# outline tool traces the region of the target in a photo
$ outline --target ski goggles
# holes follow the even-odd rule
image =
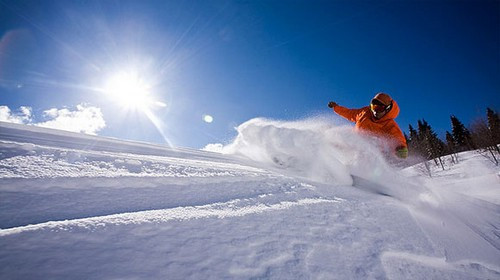
[[[379,113],[381,113],[387,110],[389,110],[391,105],[385,105],[378,100],[377,99],[373,99],[370,104],[370,107],[372,111]]]

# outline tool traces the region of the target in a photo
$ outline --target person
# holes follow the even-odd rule
[[[355,122],[355,127],[357,130],[364,131],[390,139],[394,144],[394,150],[396,155],[401,158],[407,158],[408,154],[408,150],[406,140],[400,128],[394,119],[397,117],[400,111],[398,104],[386,93],[380,92],[371,100],[370,105],[359,109],[350,109],[339,105],[331,100],[328,104],[328,107],[332,108],[334,112],[350,121]]]

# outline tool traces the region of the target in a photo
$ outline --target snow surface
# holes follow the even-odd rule
[[[385,161],[382,142],[353,133],[349,127],[340,127],[322,119],[288,122],[254,119],[239,126],[237,138],[227,146],[214,145],[221,153],[174,148],[145,143],[133,142],[8,123],[0,123],[0,279],[13,279],[268,279],[500,279],[500,168],[476,151],[460,154],[458,164],[447,163],[445,172],[434,167],[429,178],[419,165],[402,170]]]

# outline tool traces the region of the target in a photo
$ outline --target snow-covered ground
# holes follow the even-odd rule
[[[276,279],[500,279],[500,168],[483,156],[474,152],[459,154],[459,164],[448,164],[445,171],[434,168],[430,178],[417,166],[400,170],[385,162],[379,145],[354,133],[347,127],[338,127],[324,120],[289,122],[254,119],[240,126],[234,142],[219,149],[223,153],[171,148],[152,144],[124,141],[21,125],[0,123],[0,279],[246,279],[253,278]]]

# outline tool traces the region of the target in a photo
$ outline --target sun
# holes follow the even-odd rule
[[[164,129],[165,125],[162,119],[158,118],[156,115],[156,110],[168,108],[167,104],[157,99],[153,93],[155,87],[151,85],[151,81],[144,78],[151,78],[151,76],[144,73],[141,75],[139,71],[136,71],[132,70],[116,72],[114,75],[110,75],[98,92],[104,93],[107,97],[114,105],[119,107],[125,112],[129,113],[134,112],[139,113],[148,118],[150,122],[154,125],[165,141],[170,147],[174,147],[168,138]]]
[[[137,74],[133,72],[121,72],[109,78],[104,88],[104,92],[115,102],[128,109],[139,109],[144,110],[148,108],[153,104],[158,103],[152,99],[150,91],[150,86]]]

